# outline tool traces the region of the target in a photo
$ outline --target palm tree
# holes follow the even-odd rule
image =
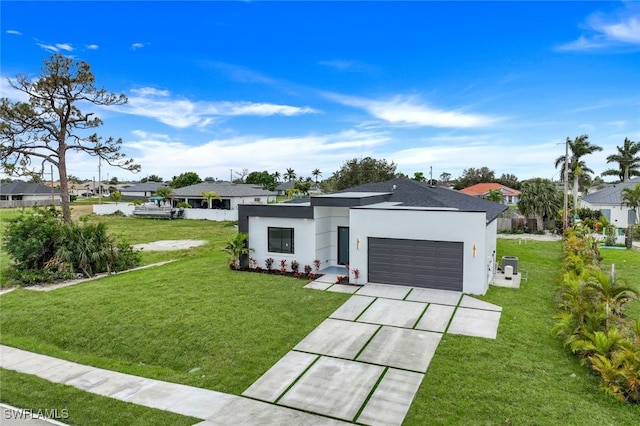
[[[295,172],[293,168],[287,168],[287,170],[285,174],[284,173],[284,177],[287,181],[291,181],[295,180],[296,176]]]
[[[209,191],[208,193],[203,190],[202,192],[201,190],[201,194],[204,200],[206,200],[207,206],[207,208],[212,208],[211,203],[212,200],[214,199],[218,200],[222,200],[220,196],[219,197],[215,191]]]
[[[171,187],[167,186],[162,186],[157,189],[156,194],[158,197],[162,197],[163,204],[167,204],[166,203],[167,200],[172,198],[173,196],[173,190]]]
[[[315,180],[315,181],[316,187],[318,183],[318,179],[322,174],[322,172],[317,168],[311,172],[312,176],[314,176]]]
[[[224,250],[227,253],[231,256],[231,266],[235,269],[239,269],[241,265],[241,257],[249,253],[252,249],[246,247],[246,242],[248,238],[248,233],[238,233],[227,245]]]
[[[491,189],[484,197],[484,199],[495,202],[499,203],[503,202],[505,198],[501,190],[499,189]]]
[[[567,164],[568,168],[569,179],[573,181],[572,188],[574,208],[574,212],[577,211],[578,192],[579,188],[579,182],[582,176],[594,171],[589,169],[581,158],[597,151],[602,151],[602,147],[592,144],[588,139],[588,135],[577,136],[574,140],[567,138],[566,142],[570,151],[570,155],[568,159],[564,155],[557,158],[555,162],[555,168],[562,166],[561,171],[564,177],[564,165]]]
[[[534,215],[536,219],[537,229],[543,230],[543,217],[556,217],[563,203],[561,192],[557,190],[553,182],[547,179],[537,178],[522,183],[521,194],[518,203],[518,208],[524,216]]]
[[[616,169],[609,169],[603,172],[601,176],[617,176],[623,182],[628,180],[634,176],[640,176],[640,142],[635,142],[627,138],[625,139],[622,147],[617,146],[617,153],[607,156],[607,163],[617,163],[619,167]]]
[[[615,320],[621,317],[624,305],[631,300],[637,300],[640,294],[632,287],[624,283],[620,280],[616,280],[601,271],[597,271],[592,273],[586,282],[585,287],[593,291],[594,300],[602,304],[605,310],[605,330],[609,331],[609,326],[611,319]]]
[[[279,182],[281,177],[281,176],[280,172],[277,171],[273,173],[273,177],[276,182]]]
[[[120,200],[121,202],[122,196],[121,192],[117,191],[113,191],[115,192],[111,192],[110,197],[115,202],[117,206]]]

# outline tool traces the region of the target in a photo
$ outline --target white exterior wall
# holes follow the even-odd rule
[[[96,204],[93,205],[93,213],[97,215],[107,215],[112,214],[119,210],[126,215],[129,216],[133,215],[134,205],[121,202],[117,204],[114,203]]]
[[[488,224],[485,228],[485,243],[486,263],[487,289],[489,284],[492,280],[494,275],[497,269],[497,261],[496,257],[497,245],[497,224],[498,220],[497,219]]]
[[[290,269],[290,264],[292,260],[297,260],[300,265],[299,271],[303,271],[303,266],[308,265],[313,266],[313,262],[316,258],[315,243],[315,225],[313,219],[298,219],[282,218],[260,217],[249,217],[248,230],[251,250],[249,256],[257,261],[257,266],[265,268],[265,261],[268,257],[274,259],[273,269],[280,269],[280,262],[283,258],[287,260],[287,269]],[[294,254],[280,253],[270,253],[268,250],[268,227],[294,228]]]
[[[187,219],[205,220],[218,221],[238,221],[238,210],[203,209],[189,208],[184,210],[184,218]]]
[[[391,209],[381,210],[364,208],[350,210],[350,269],[358,268],[360,272],[360,283],[368,278],[368,237],[411,239],[442,241],[463,242],[463,292],[471,294],[484,294],[488,288],[486,267],[487,251],[487,243],[486,216],[483,212],[436,211]],[[354,282],[353,275],[349,279]]]
[[[349,208],[345,207],[314,207],[314,214],[316,225],[315,235],[316,247],[316,259],[321,261],[321,269],[328,266],[337,265],[337,230],[338,226],[349,227]]]
[[[610,210],[610,220],[611,224],[618,228],[628,228],[628,215],[629,207],[622,205],[615,205],[593,204],[584,201],[580,201],[582,206],[593,210]]]
[[[268,204],[269,196],[251,196],[249,197],[222,197],[230,199],[230,210],[238,210],[238,205],[243,204]],[[257,198],[260,201],[256,201]]]

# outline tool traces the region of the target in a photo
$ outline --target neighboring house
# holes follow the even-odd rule
[[[276,188],[277,194],[279,196],[283,196],[288,195],[286,191],[294,189],[295,183],[295,181],[288,181],[280,183]]]
[[[61,204],[61,195],[59,189],[49,187],[41,183],[28,183],[18,180],[8,183],[4,183],[0,184],[0,207],[28,207],[38,205]]]
[[[127,187],[123,187],[120,191],[123,197],[133,198],[134,197],[140,198],[149,197],[155,196],[157,192],[158,188],[166,186],[164,183],[156,182],[146,182],[132,185]]]
[[[305,202],[285,203],[258,206],[240,205],[238,216],[239,232],[248,232],[252,258],[263,268],[267,258],[275,258],[274,265],[279,265],[281,260],[286,260],[289,266],[294,259],[299,262],[301,271],[304,265],[312,265],[317,258],[321,263],[321,270],[337,270],[339,265],[350,265],[350,282],[361,284],[369,282],[462,291],[473,294],[485,294],[496,270],[496,218],[507,206],[466,195],[456,191],[403,178],[397,178],[388,181],[362,185],[331,194],[314,196]],[[353,274],[354,269],[359,269],[360,277],[357,281]]]
[[[482,198],[486,197],[491,190],[499,190],[504,197],[504,204],[509,205],[517,205],[521,192],[498,183],[479,183],[460,190],[462,193]]]
[[[206,208],[228,210],[237,210],[239,204],[266,204],[271,201],[275,201],[276,193],[252,184],[239,184],[224,182],[203,182],[201,183],[172,190],[174,193],[173,199],[174,205],[181,202],[186,202],[194,208]],[[207,200],[201,193],[207,194],[212,191],[221,199],[212,199],[210,205],[207,205]]]
[[[631,224],[636,224],[634,212],[625,205],[622,199],[622,190],[625,188],[633,188],[640,183],[640,176],[625,182],[618,183],[590,194],[586,195],[581,198],[581,206],[594,210],[599,210],[608,219],[610,223],[614,225],[618,228],[626,228]]]

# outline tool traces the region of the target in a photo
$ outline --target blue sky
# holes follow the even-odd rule
[[[326,179],[348,159],[367,156],[395,162],[402,173],[433,172],[435,179],[444,171],[457,178],[465,168],[488,166],[499,174],[512,172],[522,180],[533,177],[559,178],[552,162],[564,152],[564,139],[586,133],[605,150],[585,159],[597,174],[609,167],[605,160],[626,137],[640,141],[640,4],[636,2],[177,2],[160,1],[68,2],[3,1],[1,5],[1,96],[16,98],[5,80],[18,74],[36,74],[45,58],[56,52],[89,62],[100,86],[129,97],[128,105],[95,110],[105,122],[98,134],[123,138],[123,151],[143,166],[140,175],[105,166],[101,175],[127,180],[155,174],[167,179],[182,172],[195,171],[202,177],[229,178],[231,169],[275,172],[293,168],[299,176],[308,176],[317,167]],[[82,178],[97,178],[98,161],[70,153],[68,172]]]

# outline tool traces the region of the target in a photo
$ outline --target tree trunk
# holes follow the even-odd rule
[[[66,143],[64,142],[59,142],[58,155],[59,160],[57,165],[59,174],[61,197],[61,205],[64,223],[71,224],[70,200],[69,193],[67,172],[66,165]]]

